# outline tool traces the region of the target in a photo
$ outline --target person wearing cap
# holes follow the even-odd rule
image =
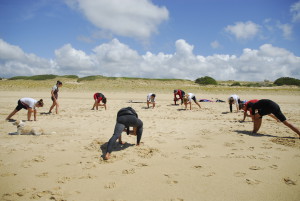
[[[149,105],[152,104],[153,106],[153,110],[155,106],[155,99],[156,95],[152,93],[149,93],[147,97],[147,106],[149,109]]]
[[[143,123],[138,117],[138,115],[134,109],[130,107],[126,107],[128,108],[123,108],[118,111],[117,115],[116,124],[115,126],[113,135],[108,142],[106,152],[104,159],[107,160],[109,159],[115,143],[119,138],[119,144],[124,144],[126,143],[122,141],[121,135],[123,131],[126,131],[128,135],[129,133],[130,135],[129,127],[133,127],[133,135],[137,136],[136,146],[139,146],[143,131]]]
[[[199,103],[198,103],[196,98],[194,94],[193,93],[189,93],[185,95],[183,99],[185,107],[186,110],[187,108],[188,103],[190,106],[190,111],[192,108],[191,104],[192,100],[197,104],[200,109],[201,107]]]
[[[185,92],[183,90],[177,89],[178,90],[174,90],[173,94],[174,92],[174,102],[176,106],[176,101],[179,100],[181,100],[181,106],[183,103],[183,97],[185,96]],[[177,98],[177,94],[179,97],[180,98]]]
[[[95,106],[98,111],[98,106],[104,106],[105,110],[107,109],[106,106],[107,99],[106,98],[102,93],[95,93],[94,96],[93,95],[95,101],[93,106],[92,109],[93,110],[94,110]],[[100,104],[101,100],[103,104]]]
[[[10,113],[10,115],[5,119],[8,120],[12,120],[11,117],[16,114],[16,113],[22,109],[26,109],[28,111],[27,114],[27,120],[30,121],[31,121],[31,116],[33,111],[34,115],[34,121],[37,121],[36,114],[37,114],[36,107],[43,107],[44,103],[43,104],[43,99],[41,99],[38,101],[32,98],[22,98],[18,100],[18,104],[14,110],[14,111]]]
[[[61,81],[57,81],[56,85],[53,86],[51,92],[51,99],[53,102],[49,110],[49,113],[51,113],[53,108],[56,106],[56,114],[58,114],[58,112],[59,104],[57,100],[58,98],[59,87],[62,87],[62,83]]]
[[[281,122],[299,135],[299,139],[300,137],[300,133],[299,129],[295,127],[295,126],[288,122],[286,118],[282,113],[280,108],[279,105],[271,100],[267,99],[262,99],[252,105],[251,107],[252,111],[251,113],[254,117],[253,132],[251,133],[257,133],[261,126],[262,122],[262,117],[266,115],[272,116],[276,120]]]

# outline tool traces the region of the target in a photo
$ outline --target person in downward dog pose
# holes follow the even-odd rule
[[[26,109],[28,111],[27,114],[27,120],[30,121],[31,121],[31,116],[33,111],[34,115],[34,121],[38,120],[37,119],[36,116],[37,110],[36,112],[36,107],[43,107],[44,103],[43,104],[43,99],[41,99],[38,101],[34,99],[30,98],[22,98],[18,100],[18,104],[17,106],[10,114],[6,119],[7,120],[12,120],[11,117],[16,114],[16,113],[22,109]]]
[[[125,144],[122,140],[121,135],[123,131],[127,131],[127,134],[129,134],[129,127],[134,127],[134,132],[133,134],[137,136],[136,146],[139,146],[143,131],[143,123],[138,117],[138,115],[134,109],[130,107],[126,107],[128,108],[123,108],[118,111],[117,115],[116,124],[115,126],[113,135],[108,142],[105,156],[104,157],[105,160],[108,160],[113,149],[113,146],[117,140],[118,138],[120,144]]]
[[[300,133],[299,129],[295,127],[295,126],[288,122],[286,118],[282,113],[280,108],[279,105],[271,100],[267,99],[262,99],[257,102],[253,104],[251,108],[252,110],[251,114],[254,116],[253,133],[257,133],[261,126],[262,122],[262,117],[266,115],[272,116],[276,120],[281,122],[292,130],[299,135],[299,139],[300,137]]]
[[[177,89],[178,90],[174,90],[173,94],[174,92],[174,100],[175,106],[177,101],[177,100],[181,100],[181,106],[183,103],[183,97],[185,96],[185,92],[183,90]],[[177,98],[177,94],[179,97],[180,98]]]
[[[200,109],[201,107],[199,103],[198,103],[196,98],[194,94],[192,93],[187,93],[189,94],[185,95],[184,99],[183,99],[185,107],[186,110],[187,108],[188,103],[190,106],[190,110],[192,109],[191,102],[192,104],[192,100],[197,104]]]
[[[235,104],[236,106],[236,112],[240,111],[238,110],[242,108],[241,102],[239,96],[235,94],[231,95],[228,99],[229,107],[230,108],[230,112],[232,112],[232,105]]]
[[[95,101],[93,106],[92,109],[93,110],[94,110],[95,106],[98,111],[98,106],[104,106],[105,110],[107,109],[106,105],[107,101],[106,97],[101,93],[95,93],[94,96],[93,95]],[[100,104],[101,100],[103,104]]]

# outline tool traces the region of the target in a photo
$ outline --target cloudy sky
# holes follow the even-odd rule
[[[118,77],[175,78],[194,80],[199,77],[210,76],[218,80],[258,81],[269,80],[273,81],[278,78],[287,76],[300,79],[300,0],[294,0],[37,0],[0,0],[0,77],[9,77],[23,75],[49,74],[86,76],[91,75],[100,75]]]

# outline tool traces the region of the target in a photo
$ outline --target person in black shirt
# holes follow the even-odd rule
[[[254,118],[254,122],[253,133],[258,133],[256,132],[260,129],[262,122],[262,118],[264,115],[268,115],[281,122],[299,135],[299,139],[300,137],[300,133],[299,129],[294,126],[286,120],[286,118],[282,113],[280,108],[279,105],[271,100],[266,99],[262,99],[252,105],[251,110],[252,108],[251,114],[252,114]]]
[[[117,114],[117,118],[113,136],[112,136],[108,142],[107,147],[106,153],[104,159],[107,160],[109,159],[113,148],[113,146],[117,140],[118,138],[120,144],[124,144],[121,139],[121,135],[123,131],[127,131],[127,134],[129,134],[129,127],[134,127],[134,133],[137,137],[137,141],[136,145],[139,146],[142,135],[143,129],[143,122],[139,119],[137,114],[133,108],[129,107],[125,108],[123,108],[119,110]]]

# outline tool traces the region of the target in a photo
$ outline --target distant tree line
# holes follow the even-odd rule
[[[276,79],[273,84],[266,80],[265,81],[261,83],[257,82],[252,83],[248,83],[244,85],[243,85],[239,82],[234,82],[229,86],[238,86],[257,87],[270,87],[276,85],[274,86],[291,85],[300,86],[300,80],[295,78],[286,77],[283,77]],[[196,83],[200,85],[218,85],[218,83],[214,78],[207,76],[203,77],[201,77],[196,79],[195,82]]]

